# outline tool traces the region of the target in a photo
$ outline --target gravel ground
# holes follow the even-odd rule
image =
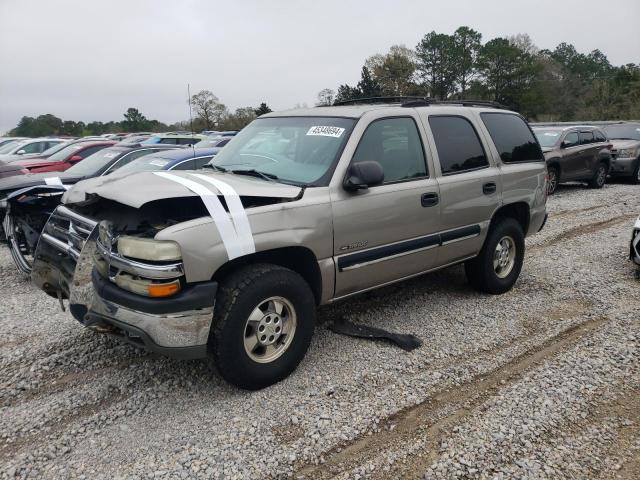
[[[0,284],[5,296],[0,312],[0,478],[457,478],[640,478],[640,284],[627,257],[631,225],[640,211],[640,187],[614,183],[597,192],[577,186],[562,187],[549,201],[550,221],[541,233],[528,239],[524,270],[514,290],[499,297],[476,294],[465,283],[463,269],[458,266],[371,293],[320,310],[317,333],[305,361],[289,379],[260,392],[243,392],[227,385],[201,362],[179,362],[156,356],[83,329],[66,313],[60,312],[57,301],[43,295],[13,270],[7,249],[0,249]],[[409,354],[389,345],[335,335],[325,324],[340,315],[367,324],[420,336],[425,345]]]

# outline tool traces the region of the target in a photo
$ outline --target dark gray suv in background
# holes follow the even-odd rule
[[[633,183],[640,184],[640,123],[624,122],[603,126],[602,128],[607,135],[613,146],[611,168],[610,175],[616,177],[623,177],[630,178]]]
[[[556,190],[559,183],[573,181],[587,182],[591,188],[603,188],[612,163],[611,144],[601,129],[590,126],[545,126],[539,125],[532,128],[543,150],[547,164],[549,194],[553,194]]]

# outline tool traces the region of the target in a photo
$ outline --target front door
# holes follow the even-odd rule
[[[577,131],[571,131],[566,134],[561,146],[562,151],[561,174],[561,181],[568,181],[581,179],[584,175],[584,166],[585,162],[584,157],[584,148],[581,146],[579,136]]]
[[[331,192],[334,223],[334,254],[336,265],[336,298],[397,280],[433,268],[437,263],[440,216],[439,188],[432,172],[428,171],[425,159],[425,152],[417,121],[412,113],[405,117],[385,118],[372,121],[365,131],[351,160],[351,164],[363,161],[378,161],[383,168],[385,179],[383,184],[355,192],[348,192],[340,187]]]

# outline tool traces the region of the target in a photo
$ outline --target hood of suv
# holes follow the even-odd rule
[[[610,143],[612,143],[614,148],[617,150],[631,148],[636,148],[640,146],[640,141],[636,140],[611,139],[610,138]]]
[[[140,172],[129,176],[108,176],[93,178],[79,183],[65,193],[62,202],[68,204],[83,202],[90,196],[94,195],[139,209],[144,204],[158,200],[174,198],[195,197],[199,195],[179,183],[156,174],[161,172]],[[212,193],[216,193],[216,187],[195,175],[202,175],[224,182],[229,186],[241,197],[258,197],[282,199],[293,199],[300,195],[302,188],[295,186],[227,173],[197,172],[172,172],[162,172],[196,182],[208,188]]]

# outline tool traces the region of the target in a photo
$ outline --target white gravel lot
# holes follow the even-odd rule
[[[277,385],[258,392],[243,392],[227,385],[201,361],[180,362],[153,355],[82,328],[50,298],[38,291],[14,270],[7,249],[0,249],[0,287],[4,293],[0,311],[0,478],[430,478],[640,478],[640,283],[627,256],[631,227],[640,210],[640,186],[614,184],[597,191],[578,186],[564,186],[548,201],[549,221],[543,232],[528,239],[524,270],[514,290],[498,297],[477,294],[466,285],[460,265],[321,309],[315,338],[304,362],[292,376]],[[336,335],[325,324],[340,315],[371,325],[420,336],[425,344],[410,354],[390,345]]]

